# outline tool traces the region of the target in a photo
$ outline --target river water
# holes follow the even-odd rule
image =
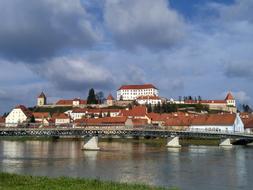
[[[23,174],[50,176],[64,176],[94,178],[113,181],[124,182],[132,182],[145,183],[151,185],[170,187],[176,186],[184,190],[194,190],[198,189],[205,190],[235,190],[239,189],[246,190],[253,190],[253,147],[238,146],[231,148],[221,148],[217,146],[187,146],[180,149],[168,149],[163,146],[159,146],[155,143],[117,142],[100,142],[99,145],[102,149],[101,151],[82,151],[82,141],[69,140],[65,141],[6,141],[2,140],[0,143],[0,171]]]

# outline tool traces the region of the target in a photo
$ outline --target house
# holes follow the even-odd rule
[[[36,123],[40,123],[44,125],[48,125],[49,124],[49,120],[51,117],[50,118],[50,113],[48,112],[33,112],[33,115]]]
[[[244,125],[239,115],[240,114],[236,114],[232,113],[234,114],[210,114],[200,115],[194,118],[190,126],[190,130],[193,131],[206,131],[225,132],[244,132]]]
[[[0,116],[0,127],[5,127],[5,117]]]
[[[167,113],[162,114],[156,113],[150,112],[152,113],[148,113],[146,114],[149,119],[150,123],[151,124],[157,126],[163,126],[165,122],[166,118],[167,120],[170,115],[171,114],[165,114]]]
[[[5,120],[6,127],[16,127],[20,124],[22,124],[30,122],[30,121],[33,116],[32,112],[24,106],[22,105],[18,105],[9,113]]]
[[[79,127],[83,125],[117,125],[115,126],[120,125],[126,125],[127,123],[128,118],[123,116],[119,117],[112,117],[96,118],[86,118],[75,120],[75,124],[78,128]]]
[[[93,117],[117,117],[120,113],[120,109],[103,108],[96,108],[94,109],[88,109],[87,114],[88,116]]]
[[[150,84],[144,84],[140,85],[122,85],[117,91],[117,100],[135,100],[140,96],[158,96],[158,90],[154,85]]]
[[[46,95],[42,92],[41,93],[37,98],[37,106],[39,107],[43,106],[47,104],[47,99]]]
[[[242,112],[244,113],[240,113],[240,116],[244,124],[244,128],[247,133],[252,133],[253,131],[253,115],[252,113],[248,113]]]
[[[169,130],[178,131],[184,131],[188,130],[191,124],[193,119],[196,116],[186,113],[179,112],[171,114],[165,120],[164,125],[163,125],[165,129]]]
[[[71,121],[69,116],[67,114],[63,113],[55,113],[54,115],[53,113],[52,120],[54,121],[55,125],[59,125],[70,124]]]
[[[146,106],[136,106],[131,109],[129,110],[120,110],[120,114],[118,115],[123,116],[125,116],[129,118],[136,119],[145,119],[149,122],[147,123],[150,123],[150,119],[147,115],[147,110]]]
[[[137,97],[136,102],[141,105],[152,104],[150,105],[155,105],[160,103],[161,105],[162,103],[162,99],[159,97],[154,95],[152,96],[141,96]]]
[[[75,108],[70,112],[69,113],[69,114],[72,120],[75,120],[80,119],[86,116],[88,112],[88,109],[86,108]]]
[[[110,94],[109,94],[106,100],[106,104],[109,106],[113,106],[115,102],[114,97]]]

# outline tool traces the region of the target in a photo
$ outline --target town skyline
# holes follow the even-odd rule
[[[206,99],[222,99],[230,90],[239,103],[252,105],[253,89],[249,88],[252,82],[252,35],[253,28],[252,15],[253,2],[249,0],[240,1],[236,0],[194,0],[187,4],[181,0],[141,0],[137,1],[131,0],[126,2],[121,0],[89,0],[58,1],[40,0],[28,5],[25,0],[20,1],[0,1],[1,23],[0,36],[0,115],[10,110],[16,105],[21,104],[31,106],[35,104],[35,98],[42,90],[54,101],[61,98],[81,97],[86,98],[90,88],[104,92],[105,96],[115,91],[121,84],[135,84],[152,83],[159,87],[161,96],[176,99],[180,96],[201,96]],[[137,19],[131,19],[132,15]]]

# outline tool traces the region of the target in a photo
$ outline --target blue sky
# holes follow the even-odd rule
[[[251,87],[253,80],[252,54],[253,46],[253,0],[247,0],[117,0],[39,0],[35,1],[19,0],[2,0],[0,6],[0,113],[7,112],[17,104],[34,105],[38,94],[43,90],[52,102],[60,98],[87,97],[88,89],[93,87],[98,91],[103,91],[106,95],[110,92],[114,94],[117,88],[122,84],[153,83],[160,89],[160,95],[168,98],[189,95],[196,96],[200,95],[204,98],[222,99],[228,91],[232,91],[238,102],[252,104],[253,91]]]

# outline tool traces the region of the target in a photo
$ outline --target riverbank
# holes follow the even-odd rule
[[[29,176],[13,174],[5,173],[0,173],[0,189],[9,190],[35,190],[33,189],[42,190],[46,189],[55,190],[79,190],[83,189],[92,190],[105,190],[103,189],[110,190],[176,190],[176,188],[172,188],[168,189],[159,187],[154,187],[141,184],[131,184],[111,182],[107,182],[98,180],[89,179],[73,178],[65,177],[53,178],[33,176]]]

